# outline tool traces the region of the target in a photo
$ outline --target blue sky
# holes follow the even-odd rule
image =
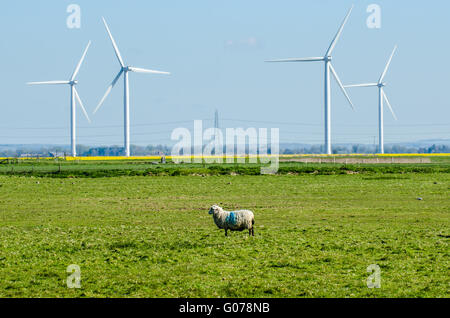
[[[219,110],[221,127],[280,127],[280,142],[323,143],[323,63],[268,64],[263,61],[272,58],[322,56],[352,3],[356,5],[333,54],[333,65],[344,83],[377,81],[395,44],[399,47],[385,80],[388,84],[386,91],[399,119],[396,123],[386,109],[385,116],[385,143],[450,137],[450,102],[447,96],[450,68],[447,58],[450,47],[448,39],[450,2],[441,0],[423,1],[346,1],[305,0],[289,1],[240,0],[218,1],[83,1],[19,1],[2,3],[0,24],[2,32],[0,56],[2,62],[1,91],[0,144],[23,143],[69,144],[69,88],[64,86],[31,87],[24,84],[29,81],[68,80],[88,41],[92,39],[92,46],[78,76],[78,91],[93,121],[90,125],[77,109],[78,144],[107,145],[123,143],[123,83],[119,82],[95,117],[91,114],[119,67],[100,17],[106,18],[126,63],[133,66],[169,71],[171,76],[130,74],[132,144],[169,143],[171,130],[176,127],[191,128],[193,119],[209,119],[204,126],[211,126],[215,109]],[[333,143],[348,142],[374,143],[377,135],[377,90],[373,88],[348,90],[357,110],[353,113],[333,80],[332,85],[332,125]],[[67,7],[71,2],[81,6],[81,29],[70,29],[66,27]],[[381,8],[381,29],[369,29],[366,24],[368,4],[377,3]]]

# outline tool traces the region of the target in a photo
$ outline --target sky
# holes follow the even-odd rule
[[[447,97],[450,69],[448,58],[450,43],[447,38],[450,27],[450,2],[442,0],[421,1],[393,0],[350,1],[316,0],[246,0],[210,1],[198,0],[62,1],[31,1],[17,0],[2,3],[0,18],[1,33],[0,56],[2,63],[0,82],[0,144],[69,144],[70,129],[70,86],[27,86],[25,82],[69,79],[89,40],[92,44],[78,76],[78,92],[92,120],[90,125],[77,108],[77,143],[87,145],[123,145],[123,81],[118,82],[100,110],[93,116],[93,111],[120,68],[101,19],[105,17],[127,65],[172,72],[169,76],[130,73],[131,143],[139,145],[156,144],[170,144],[170,133],[177,127],[193,128],[193,120],[204,120],[204,128],[213,126],[214,110],[218,109],[220,128],[253,127],[280,128],[280,142],[323,144],[324,117],[323,84],[323,63],[264,63],[266,59],[317,56],[323,56],[349,8],[354,4],[354,10],[333,53],[333,64],[343,83],[377,82],[395,44],[399,46],[385,79],[387,86],[385,91],[398,117],[398,122],[385,109],[385,142],[390,143],[432,139],[450,139],[450,102]],[[352,111],[336,83],[332,80],[332,143],[377,143],[378,117],[377,88],[353,88],[348,91],[357,111]],[[77,3],[81,10],[81,28],[67,28],[67,6]],[[381,28],[369,28],[367,7],[375,3],[381,8]]]

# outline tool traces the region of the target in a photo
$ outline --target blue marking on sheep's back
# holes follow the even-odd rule
[[[227,223],[232,225],[236,225],[237,219],[236,221],[236,216],[234,212],[230,212],[226,219],[226,221]]]

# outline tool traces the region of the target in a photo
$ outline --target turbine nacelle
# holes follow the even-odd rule
[[[326,62],[331,62],[332,60],[332,56],[325,56],[323,60]]]
[[[69,84],[69,85],[73,86],[78,84],[78,81],[76,80],[72,80],[74,81],[70,81]]]
[[[380,83],[379,83],[376,85],[380,88],[382,88],[386,86],[386,83],[384,82]]]

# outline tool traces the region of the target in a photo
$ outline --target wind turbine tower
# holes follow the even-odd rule
[[[126,66],[123,60],[119,50],[116,43],[104,18],[102,18],[109,37],[111,41],[117,58],[120,65],[120,71],[114,79],[108,88],[106,92],[94,111],[94,114],[99,110],[106,98],[110,93],[112,89],[123,74],[124,80],[124,144],[125,156],[128,157],[130,156],[130,138],[129,99],[129,72],[141,73],[160,74],[170,74],[169,72],[165,72],[146,69],[129,66]]]
[[[384,87],[387,85],[383,81],[385,77],[391,63],[393,57],[397,49],[397,46],[395,46],[385,68],[379,79],[378,83],[371,83],[361,84],[347,85],[344,87],[378,87],[379,92],[378,93],[378,99],[379,105],[378,109],[379,137],[379,148],[378,146],[379,153],[384,154],[384,100],[386,103],[395,120],[397,120],[397,117],[384,91]]]
[[[217,108],[215,111],[214,127],[214,128],[219,129],[219,114]]]
[[[332,60],[332,53],[341,35],[345,25],[352,11],[353,5],[348,12],[337,33],[331,43],[324,56],[322,57],[296,58],[270,60],[265,62],[317,62],[319,61],[324,62],[325,69],[324,82],[324,111],[325,117],[324,142],[326,154],[332,154],[331,141],[331,96],[330,73],[332,74],[353,110],[355,109],[352,102],[336,72],[331,62]]]
[[[78,101],[79,105],[88,121],[91,122],[77,91],[75,87],[79,82],[75,80],[77,75],[84,60],[88,50],[91,44],[90,40],[83,54],[72,75],[69,81],[57,81],[35,82],[28,82],[27,85],[59,85],[66,84],[70,85],[71,95],[70,103],[71,125],[71,153],[73,157],[76,157],[76,101]]]

